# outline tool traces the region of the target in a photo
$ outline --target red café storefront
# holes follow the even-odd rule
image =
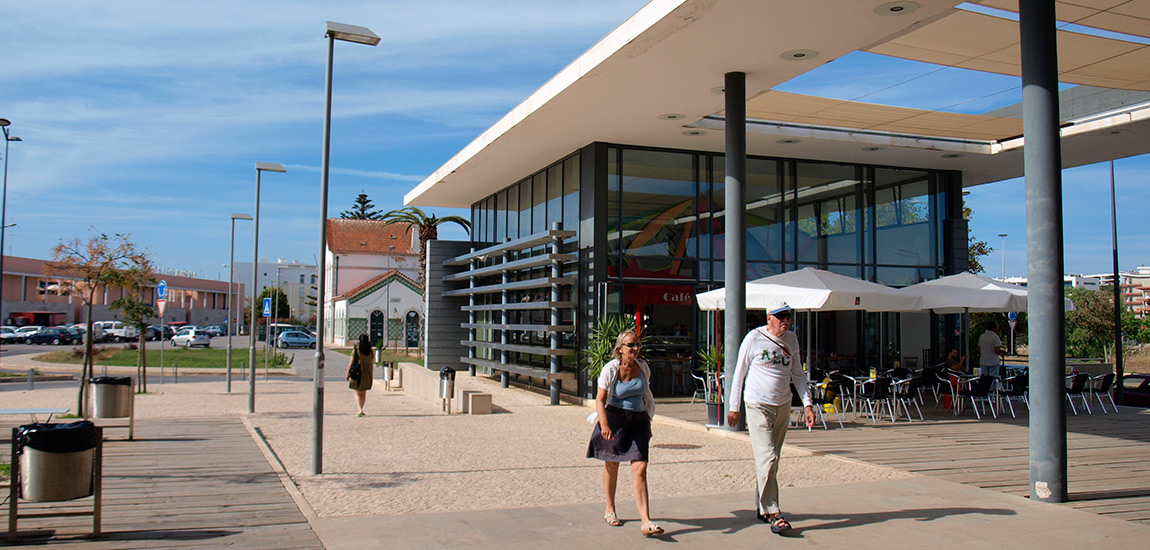
[[[660,284],[628,283],[623,286],[622,305],[624,314],[635,318],[636,326],[645,339],[643,356],[652,368],[652,389],[656,395],[686,395],[692,393],[694,382],[690,375],[698,360],[696,355],[698,328],[703,319],[695,305],[694,295],[698,290],[694,284]]]

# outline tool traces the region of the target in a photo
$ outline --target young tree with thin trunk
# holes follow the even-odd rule
[[[127,269],[114,272],[109,278],[109,284],[123,288],[124,296],[110,304],[110,308],[123,312],[125,324],[130,324],[138,329],[137,391],[146,393],[146,369],[147,365],[146,348],[148,320],[157,315],[155,309],[148,305],[144,299],[145,290],[152,287],[156,282],[154,265],[148,257],[142,253],[134,255],[128,259],[130,265]]]
[[[43,271],[45,277],[70,278],[74,280],[69,291],[80,298],[85,309],[86,319],[85,349],[77,402],[76,415],[84,416],[86,412],[86,398],[89,379],[93,372],[93,325],[92,310],[98,292],[107,286],[117,272],[131,267],[133,257],[140,256],[126,234],[93,233],[86,242],[77,237],[69,241],[62,241],[51,250],[51,261],[46,262]]]

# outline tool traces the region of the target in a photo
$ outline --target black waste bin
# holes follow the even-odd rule
[[[121,418],[130,416],[133,396],[132,391],[132,379],[128,377],[120,377],[104,376],[90,379],[92,399],[92,418]]]
[[[455,378],[456,371],[452,368],[448,366],[444,366],[439,370],[440,378],[440,390],[439,394],[440,398],[449,400],[453,398]]]
[[[63,424],[51,423],[37,423],[20,426],[16,433],[16,451],[19,456],[21,477],[20,489],[21,498],[30,501],[62,501],[86,497],[93,494],[93,461],[97,440],[97,428],[89,420]]]

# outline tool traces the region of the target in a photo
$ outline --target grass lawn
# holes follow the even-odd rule
[[[227,349],[205,348],[201,349],[165,348],[163,352],[164,366],[178,365],[183,368],[226,368]],[[137,366],[138,351],[120,348],[97,348],[95,363],[99,365],[116,366]],[[82,348],[77,348],[81,353],[72,350],[52,352],[34,357],[36,360],[55,363],[82,364],[83,360]],[[269,368],[290,368],[290,356],[280,353],[273,353],[270,357]],[[241,362],[247,363],[248,357],[248,349],[232,349],[232,366],[238,368]],[[160,350],[149,347],[147,351],[147,364],[151,367],[160,367]],[[256,357],[257,368],[264,364],[264,352],[257,348]]]
[[[424,359],[418,356],[408,355],[391,350],[383,350],[381,354],[381,361],[388,362],[388,361],[396,363],[403,362],[413,363],[422,366],[424,365]],[[350,357],[350,348],[345,349],[337,349],[327,350],[336,352],[346,357]]]

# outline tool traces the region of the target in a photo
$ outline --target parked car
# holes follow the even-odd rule
[[[86,327],[73,325],[69,327],[63,327],[66,332],[71,336],[74,343],[77,344],[83,344],[85,340]]]
[[[172,337],[171,341],[173,346],[184,346],[188,348],[195,346],[210,347],[210,338],[207,332],[201,329],[193,328],[182,328],[176,335]]]
[[[204,330],[212,337],[220,336],[224,334],[224,328],[220,325],[212,325],[210,326],[204,327],[203,331]]]
[[[1150,407],[1150,374],[1126,374],[1123,380],[1123,390],[1124,404],[1129,406]]]
[[[107,340],[123,342],[128,341],[134,341],[138,339],[139,333],[136,327],[121,321],[97,321],[93,323],[94,329],[103,331]]]
[[[172,335],[172,331],[167,327],[162,327],[154,326],[148,326],[145,330],[145,338],[148,340],[152,340],[169,339]]]
[[[299,347],[316,348],[316,339],[312,336],[301,331],[287,331],[281,333],[277,339],[276,343],[277,347],[284,348]]]
[[[28,338],[43,328],[43,326],[31,325],[19,328],[15,331],[17,336],[19,337],[19,341],[26,343],[28,342]]]
[[[22,342],[21,336],[17,335],[15,327],[5,326],[0,327],[0,343],[7,344]]]
[[[40,345],[47,344],[59,345],[76,343],[74,337],[67,329],[59,327],[45,327],[28,337],[28,342],[32,344],[36,344]]]

